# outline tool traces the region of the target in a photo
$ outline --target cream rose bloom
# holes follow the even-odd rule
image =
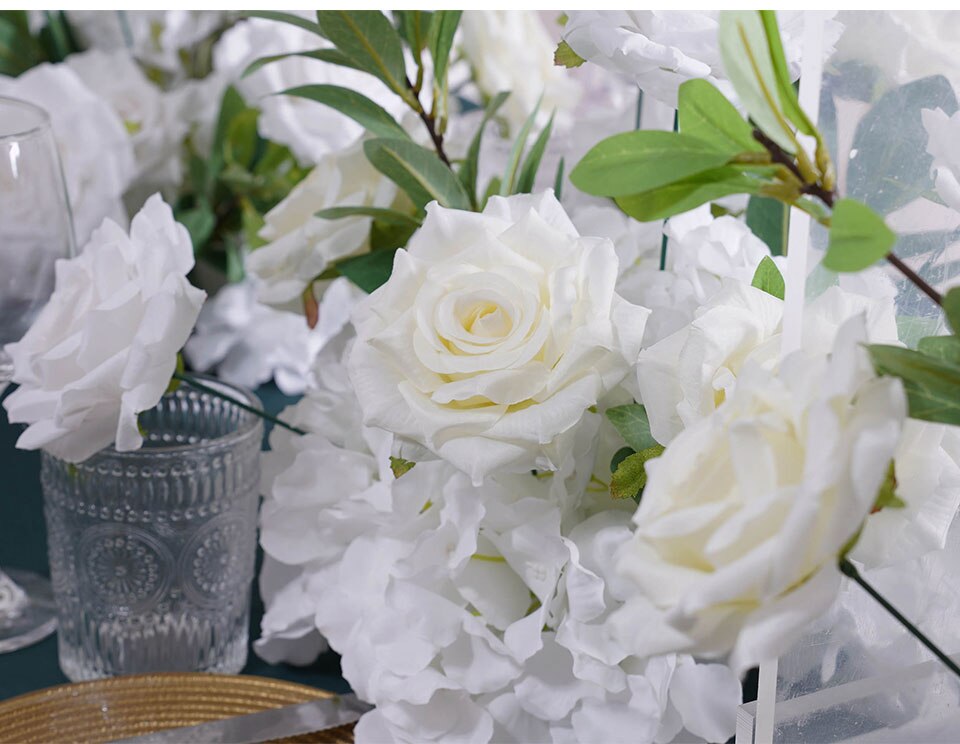
[[[678,434],[660,458],[648,462],[648,482],[634,520],[637,531],[618,557],[618,568],[640,591],[620,614],[619,633],[633,639],[635,651],[653,654],[674,651],[717,657],[730,653],[730,665],[741,671],[764,659],[775,658],[834,600],[839,584],[838,555],[871,511],[897,446],[906,412],[905,396],[899,379],[875,377],[865,349],[866,334],[862,318],[854,318],[841,328],[831,357],[800,351],[784,359],[779,377],[755,365],[742,373],[732,396],[716,412]]]
[[[190,285],[185,276],[195,264],[188,230],[174,221],[171,208],[156,194],[133,219],[129,236],[111,220],[105,220],[77,258],[57,261],[55,290],[49,302],[22,340],[4,347],[14,363],[13,380],[21,386],[3,402],[11,422],[30,424],[16,444],[23,449],[41,448],[65,460],[78,463],[114,442],[119,451],[137,450],[142,444],[136,414],[153,407],[164,393],[176,368],[176,357],[195,323],[206,293]]]
[[[648,310],[626,302],[613,290],[619,268],[614,246],[608,239],[581,237],[551,192],[491,199],[482,214],[451,210],[431,203],[423,227],[413,236],[406,250],[397,251],[391,279],[360,305],[355,318],[359,336],[350,360],[350,371],[368,425],[378,426],[422,445],[470,475],[476,483],[495,470],[555,470],[564,456],[575,426],[602,395],[623,379],[638,353]]]
[[[369,251],[369,235],[372,218],[355,216],[332,220],[315,217],[315,213],[323,209],[342,206],[390,207],[398,197],[396,185],[371,166],[365,157],[361,144],[357,143],[349,149],[325,156],[303,181],[296,185],[289,195],[267,214],[260,236],[269,242],[248,255],[246,269],[259,280],[258,300],[280,309],[302,312],[302,296],[307,287],[335,261]],[[321,282],[323,288],[330,282]]]

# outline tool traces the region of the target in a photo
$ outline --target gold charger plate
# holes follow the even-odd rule
[[[329,692],[294,683],[254,676],[238,676],[195,673],[163,673],[120,677],[58,686],[23,695],[0,703],[0,742],[22,744],[52,744],[56,742],[80,742],[91,744],[129,737],[241,715],[330,696]],[[300,744],[337,744],[353,742],[352,725],[283,740]]]

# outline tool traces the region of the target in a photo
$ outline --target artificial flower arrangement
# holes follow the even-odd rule
[[[245,265],[261,301],[328,330],[303,399],[282,414],[263,459],[262,586],[267,605],[257,652],[270,661],[309,662],[327,643],[342,656],[343,675],[360,697],[376,705],[356,726],[360,741],[725,741],[732,735],[745,671],[781,653],[835,600],[844,573],[872,591],[857,567],[884,561],[885,538],[912,529],[918,550],[941,548],[960,495],[914,487],[917,438],[944,455],[943,483],[957,482],[960,344],[953,334],[923,337],[915,350],[900,345],[893,301],[833,285],[805,307],[802,346],[783,357],[785,283],[781,259],[723,204],[744,193],[780,222],[793,207],[828,230],[824,267],[841,274],[866,271],[883,258],[941,308],[951,329],[960,328],[960,289],[940,294],[892,252],[897,237],[871,205],[841,195],[826,139],[797,102],[797,41],[770,11],[694,15],[709,42],[701,60],[676,45],[647,43],[657,30],[642,14],[573,13],[566,20],[550,75],[591,62],[630,74],[643,91],[677,107],[674,130],[635,129],[595,142],[566,175],[565,160],[541,174],[556,119],[540,102],[495,89],[503,75],[470,73],[489,94],[472,116],[452,103],[456,51],[480,43],[456,11],[318,11],[313,17],[262,11],[254,22],[295,32],[305,46],[246,63],[249,77],[299,57],[322,63],[326,77],[270,92],[349,117],[360,138],[319,154],[310,172],[283,171],[293,180],[257,224]],[[19,388],[4,401],[12,421],[30,424],[19,444],[78,462],[105,445],[131,450],[141,444],[136,415],[156,404],[171,381],[196,384],[176,363],[204,298],[187,280],[200,224],[217,195],[201,188],[231,171],[219,148],[232,139],[220,126],[212,157],[194,159],[192,193],[178,208],[187,230],[159,196],[149,198],[128,232],[108,220],[94,233],[80,257],[59,264],[55,297],[22,341],[9,347]],[[942,200],[955,205],[958,170],[945,131],[957,118],[924,112]],[[230,127],[256,138],[266,119],[226,92],[222,106],[247,110]],[[511,134],[497,171],[486,131],[499,120]],[[598,199],[568,213],[561,200],[571,186]],[[950,503],[944,524],[920,517],[933,498]],[[911,631],[959,675],[938,647],[908,623]],[[474,124],[454,155],[451,133]]]

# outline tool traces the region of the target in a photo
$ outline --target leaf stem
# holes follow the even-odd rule
[[[923,279],[898,257],[891,252],[886,255],[886,260],[895,267],[910,281],[930,298],[937,306],[942,306],[942,295]]]
[[[228,402],[243,410],[299,435],[307,435],[306,431],[285,422],[275,416],[253,406],[247,404],[207,384],[188,374],[180,372],[175,372],[172,378],[198,390]]]
[[[871,585],[863,578],[856,567],[847,558],[840,559],[839,567],[842,573],[853,580],[862,588],[910,633],[956,675],[960,678],[960,667],[924,634],[895,608]]]

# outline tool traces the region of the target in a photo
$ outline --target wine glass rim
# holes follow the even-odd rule
[[[0,95],[0,108],[7,106],[13,106],[27,110],[39,118],[33,125],[13,131],[7,131],[0,125],[0,142],[16,139],[24,139],[42,132],[50,126],[50,117],[48,112],[43,108],[31,102],[13,97]]]

